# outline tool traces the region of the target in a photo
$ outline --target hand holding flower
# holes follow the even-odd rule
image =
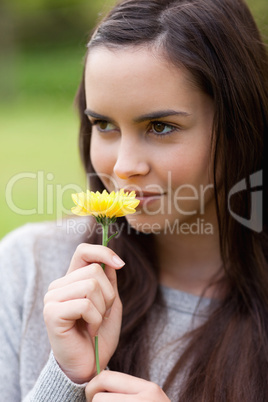
[[[135,192],[133,191],[130,193],[126,192],[126,194],[123,189],[118,192],[111,192],[109,195],[105,189],[102,193],[97,192],[95,193],[88,190],[87,193],[80,193],[71,195],[76,206],[72,208],[72,213],[79,215],[90,215],[95,216],[97,222],[101,224],[103,232],[102,241],[102,245],[107,246],[110,240],[114,235],[108,238],[109,224],[115,222],[117,217],[124,216],[128,214],[132,214],[136,212],[135,208],[136,208],[140,201],[135,199]],[[95,351],[97,374],[101,372],[99,361],[98,334],[95,337]],[[104,270],[104,265],[102,265],[102,266]]]
[[[105,190],[102,194],[89,192],[74,195],[73,199],[77,206],[73,208],[73,213],[80,215],[94,215],[103,228],[103,245],[80,244],[74,254],[67,275],[52,282],[44,299],[44,317],[51,346],[55,357],[61,368],[70,379],[77,383],[83,383],[88,381],[98,372],[106,367],[118,344],[122,317],[122,307],[117,287],[116,269],[121,269],[124,263],[113,251],[106,247],[110,238],[108,238],[108,225],[118,217],[130,213],[134,213],[139,201],[135,199],[135,193],[124,193],[124,191],[108,194]],[[100,358],[98,354],[98,343],[101,350]]]
[[[122,308],[117,288],[116,269],[120,269],[124,264],[112,250],[101,245],[80,244],[74,254],[67,275],[52,282],[44,299],[44,317],[50,342],[55,358],[63,371],[73,382],[82,383],[89,381],[96,373],[94,337],[97,333],[101,350],[100,363],[101,370],[106,367],[117,346],[121,327]],[[100,263],[105,264],[106,268],[104,273]],[[105,318],[110,310],[109,319]]]

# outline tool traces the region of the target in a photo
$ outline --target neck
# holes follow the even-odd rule
[[[206,297],[212,297],[215,292],[215,287],[209,286],[213,280],[220,278],[222,272],[220,272],[222,264],[220,253],[218,230],[215,231],[215,224],[213,233],[207,234],[174,233],[162,233],[156,236],[156,241],[158,258],[160,265],[160,283],[166,286],[176,288],[180,290],[200,296],[202,294]]]

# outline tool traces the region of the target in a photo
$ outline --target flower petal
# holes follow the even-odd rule
[[[136,212],[135,208],[137,207],[140,201],[135,199],[136,196],[134,190],[130,193],[126,192],[122,189],[118,192],[113,191],[109,194],[106,189],[102,193],[98,192],[94,192],[87,190],[86,194],[82,192],[80,193],[72,194],[72,198],[77,207],[72,207],[72,212],[77,215],[92,215],[96,217],[109,218],[114,218],[132,214]]]

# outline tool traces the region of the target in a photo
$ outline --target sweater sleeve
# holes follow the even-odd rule
[[[19,365],[20,342],[22,331],[22,311],[23,289],[25,285],[25,281],[20,268],[22,259],[13,234],[9,234],[0,244],[0,394],[3,401],[20,401],[20,388]]]
[[[49,343],[45,345],[44,341],[47,337],[42,315],[42,304],[43,295],[36,283],[42,281],[42,277],[39,264],[35,261],[36,238],[46,230],[46,226],[34,225],[25,225],[7,235],[0,243],[0,390],[1,400],[13,402],[46,401],[60,402],[65,401],[85,401],[85,385],[74,384],[62,371],[55,360],[53,354],[49,354]],[[53,272],[54,266],[49,265],[55,256],[52,256],[43,269],[48,283],[56,276],[61,276],[62,272]],[[55,238],[51,237],[51,241],[58,255],[61,245],[67,243],[63,241],[58,241],[59,248],[55,244]],[[42,248],[48,257],[52,255],[52,248],[43,243],[46,247]],[[65,273],[67,265],[65,259],[63,264],[58,264]],[[33,329],[33,320],[36,324]],[[43,288],[47,288],[46,282]],[[69,260],[69,255],[65,258]],[[39,351],[36,346],[40,347]],[[46,348],[47,352],[43,352]]]
[[[34,402],[38,401],[43,402],[47,401],[60,402],[86,402],[85,393],[85,388],[86,384],[76,384],[71,381],[63,372],[58,365],[54,357],[52,351],[46,365],[42,371],[34,387],[23,400],[23,402]]]

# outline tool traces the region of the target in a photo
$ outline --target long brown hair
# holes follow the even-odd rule
[[[175,66],[184,67],[190,72],[196,85],[214,100],[215,110],[213,133],[214,171],[214,186],[220,232],[220,243],[227,287],[226,295],[204,325],[191,333],[191,342],[167,378],[163,389],[168,390],[178,372],[191,362],[190,369],[182,389],[178,391],[178,402],[202,401],[263,402],[268,400],[268,321],[267,216],[265,212],[261,218],[262,228],[247,227],[230,215],[228,194],[237,183],[245,181],[247,186],[232,197],[231,211],[246,219],[250,218],[254,206],[249,184],[253,173],[264,171],[264,135],[267,131],[268,121],[268,64],[266,50],[248,7],[240,0],[125,0],[113,8],[97,27],[88,45],[89,51],[96,46],[118,47],[137,46],[158,46],[165,58]],[[110,363],[112,369],[132,374],[139,375],[146,361],[146,349],[145,338],[147,313],[161,295],[158,289],[158,267],[153,255],[153,235],[138,234],[129,228],[124,218],[120,221],[123,226],[123,235],[113,243],[113,247],[127,263],[127,268],[119,272],[119,289],[124,307],[122,330],[119,345]],[[94,173],[90,158],[90,145],[91,125],[84,114],[85,104],[84,76],[76,97],[81,119],[80,136],[81,154],[87,173]],[[104,187],[96,175],[90,185],[100,190]],[[216,174],[220,167],[221,182]]]

